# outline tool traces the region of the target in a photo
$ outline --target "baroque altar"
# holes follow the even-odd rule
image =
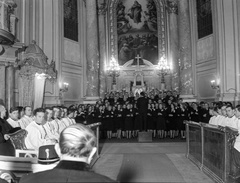
[[[161,82],[160,78],[156,69],[156,65],[154,65],[150,62],[144,59],[142,59],[138,54],[138,56],[124,64],[123,66],[120,66],[120,76],[117,78],[116,83],[116,89],[117,91],[124,90],[128,92],[133,92],[134,94],[139,93],[142,91],[148,91],[154,89],[161,89]],[[166,75],[165,81],[166,79],[166,89],[171,89],[170,81],[170,77]],[[111,92],[111,83],[110,79],[107,86],[109,92],[110,90]]]

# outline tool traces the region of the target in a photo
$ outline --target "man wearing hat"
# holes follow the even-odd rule
[[[21,178],[20,183],[30,183],[35,182],[33,183],[56,182],[60,183],[67,182],[69,183],[74,182],[117,182],[107,177],[93,172],[94,171],[89,171],[89,165],[91,162],[93,156],[97,150],[96,145],[96,138],[93,131],[87,127],[81,124],[75,124],[68,127],[61,132],[59,140],[59,143],[55,144],[55,148],[56,152],[60,158],[60,161],[56,167],[51,170],[36,173],[32,173],[28,175],[25,175]],[[47,152],[45,149],[46,155],[50,157],[50,148]]]

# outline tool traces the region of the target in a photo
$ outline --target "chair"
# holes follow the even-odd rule
[[[13,145],[15,149],[15,156],[18,157],[33,158],[37,158],[38,155],[38,151],[34,150],[28,150],[25,144],[25,139],[27,135],[27,131],[23,129],[21,129],[13,133],[7,134],[10,136],[10,140]]]
[[[16,151],[16,149],[26,150],[27,148],[25,144],[25,139],[27,135],[27,131],[23,129],[21,129],[13,133],[9,134],[8,135],[10,136],[10,140],[13,145]]]

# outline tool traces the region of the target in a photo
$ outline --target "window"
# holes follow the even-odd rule
[[[65,37],[72,40],[77,41],[78,41],[78,17],[77,0],[64,0],[64,37]]]
[[[198,37],[199,39],[209,35],[213,33],[212,16],[211,0],[197,0],[197,19],[198,33]]]

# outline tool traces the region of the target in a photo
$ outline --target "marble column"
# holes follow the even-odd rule
[[[6,82],[5,75],[6,74],[5,72],[6,68],[5,63],[0,63],[0,84],[1,88],[0,93],[0,105],[3,104],[5,104],[5,97],[6,95],[5,96],[6,87],[5,89],[6,85],[5,86]]]
[[[15,87],[14,88],[15,84],[15,79],[14,66],[11,64],[9,64],[6,68],[6,105],[7,109],[10,109],[10,107],[14,107],[15,103],[14,91]]]
[[[167,11],[168,9],[169,19],[169,23],[170,45],[169,60],[172,64],[172,69],[171,88],[178,91],[179,89],[179,64],[178,40],[178,4],[177,0],[171,0],[167,1],[168,6]]]
[[[189,0],[179,0],[178,3],[178,15],[179,35],[179,47],[180,67],[181,68],[180,73],[180,84],[181,82],[180,90],[180,94],[183,95],[189,95],[187,96],[193,95],[193,82],[192,63],[191,42],[190,21],[189,4]]]
[[[96,0],[87,0],[86,3],[86,7],[87,27],[87,64],[86,68],[87,80],[87,86],[86,97],[99,97],[99,61],[98,32],[97,8],[97,4]]]
[[[100,88],[99,86],[100,92],[100,97],[104,97],[107,87],[106,82],[105,66],[106,64],[106,20],[105,18],[107,7],[105,0],[99,0],[98,3],[98,16],[99,34],[99,42],[100,48],[99,46],[100,58],[100,67],[99,72]]]

